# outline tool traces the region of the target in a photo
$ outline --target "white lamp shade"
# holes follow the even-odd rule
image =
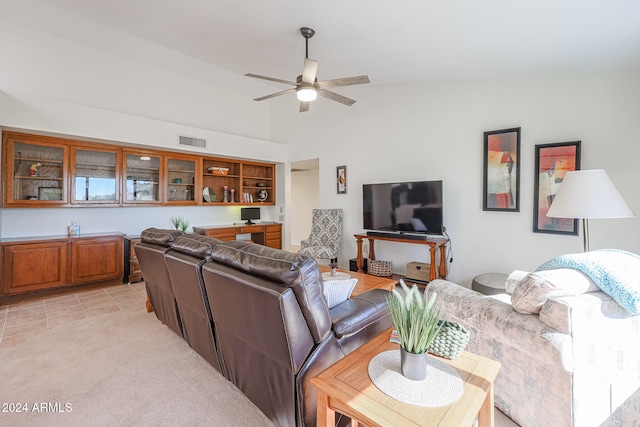
[[[548,217],[593,219],[634,217],[635,215],[604,170],[600,169],[567,172],[555,196],[547,214]]]
[[[317,93],[316,89],[312,86],[302,86],[297,90],[296,94],[299,101],[306,102],[314,101],[317,97]]]

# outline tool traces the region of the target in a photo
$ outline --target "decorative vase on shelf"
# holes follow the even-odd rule
[[[400,283],[402,288],[401,292],[395,289],[392,291],[391,295],[387,297],[389,314],[397,335],[397,341],[400,345],[401,367],[401,374],[411,380],[418,381],[426,379],[427,363],[427,351],[430,345],[440,330],[439,311],[436,305],[436,296],[435,292],[428,298],[425,290],[422,294],[415,284],[410,289],[401,278]]]
[[[235,190],[233,189],[229,190],[231,191],[231,196],[230,201],[231,203],[235,203]]]
[[[229,197],[228,191],[225,187],[223,190],[223,202],[225,203],[229,202],[228,195]]]

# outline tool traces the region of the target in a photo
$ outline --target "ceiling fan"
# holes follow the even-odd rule
[[[301,75],[297,76],[296,82],[292,82],[275,78],[248,73],[244,76],[282,83],[295,86],[289,89],[254,99],[256,101],[260,101],[286,94],[296,92],[297,97],[300,102],[300,112],[305,112],[309,110],[309,104],[317,98],[317,95],[336,101],[348,106],[353,105],[356,101],[326,89],[336,87],[363,84],[370,83],[369,79],[367,75],[320,81],[317,80],[317,76],[318,62],[308,58],[308,43],[310,38],[314,36],[315,32],[312,28],[302,27],[300,31],[305,40],[305,56],[303,70]]]

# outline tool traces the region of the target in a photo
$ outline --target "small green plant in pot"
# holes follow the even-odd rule
[[[176,230],[180,230],[184,232],[186,232],[188,228],[189,224],[189,221],[179,216],[175,216],[171,217],[170,221],[172,225]]]
[[[422,380],[426,378],[427,350],[440,329],[439,318],[439,311],[436,305],[436,296],[434,292],[428,299],[426,292],[421,292],[415,284],[410,289],[401,278],[400,282],[403,292],[394,289],[388,298],[388,308],[391,320],[397,333],[401,349],[401,369],[404,376],[413,380]]]

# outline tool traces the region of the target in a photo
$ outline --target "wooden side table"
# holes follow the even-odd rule
[[[389,342],[391,330],[388,330],[350,354],[311,380],[318,389],[318,411],[317,426],[334,426],[335,413],[338,412],[350,417],[355,425],[356,420],[368,426],[445,426],[449,427],[472,426],[477,419],[479,427],[494,427],[494,403],[493,384],[500,368],[499,362],[464,351],[459,357],[453,360],[441,359],[457,370],[464,382],[464,391],[462,397],[454,403],[443,407],[429,408],[411,405],[399,401],[383,393],[371,381],[368,374],[368,366],[371,359],[380,352],[400,348],[397,344]]]

